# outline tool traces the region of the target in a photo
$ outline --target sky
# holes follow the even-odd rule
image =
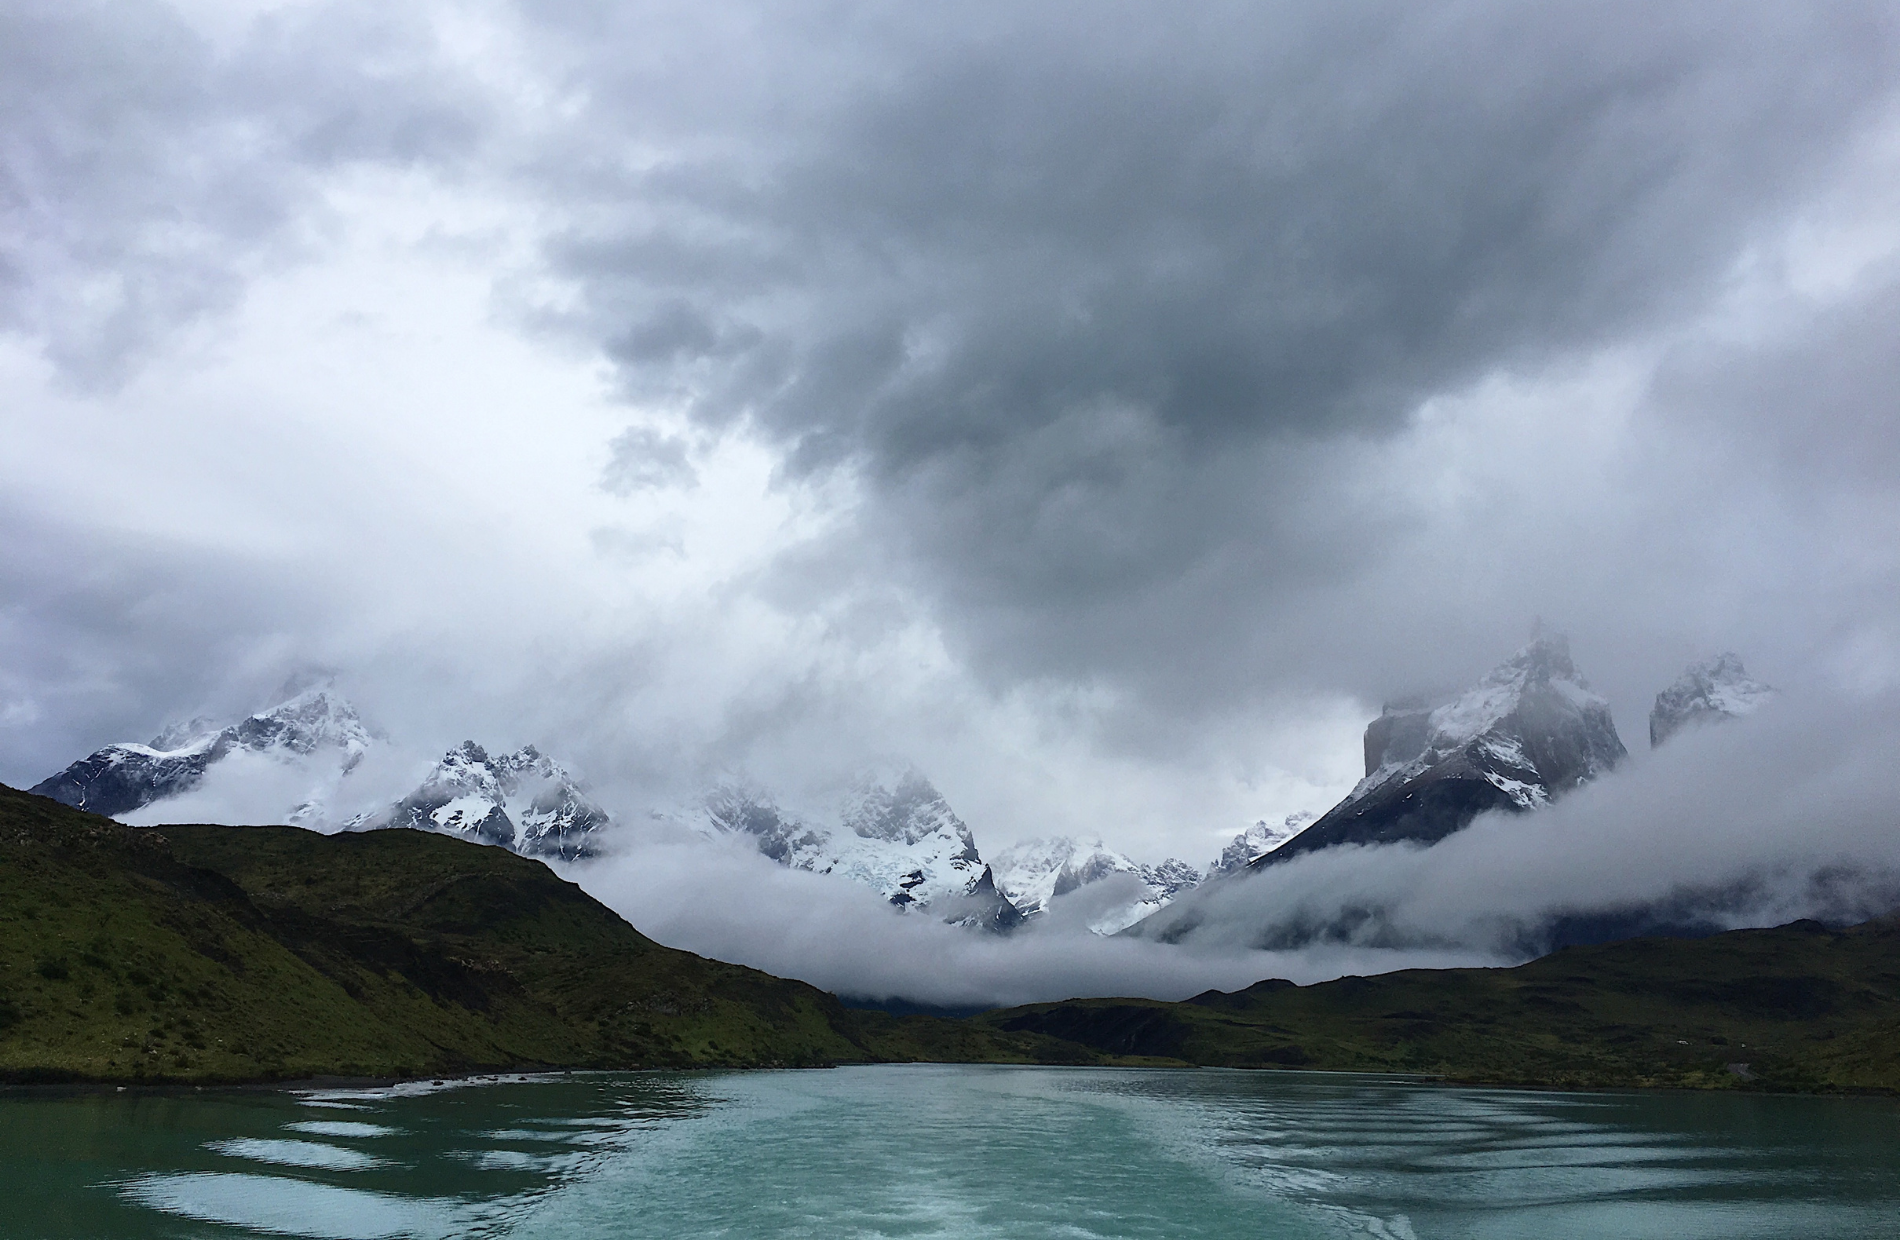
[[[1829,719],[1887,721],[1900,672],[1900,19],[1886,4],[1237,4],[451,3],[6,0],[0,22],[0,781],[28,786],[103,743],[149,737],[170,719],[259,709],[287,677],[322,669],[418,763],[466,738],[560,754],[624,817],[734,771],[786,789],[894,758],[920,765],[988,848],[1045,834],[1091,834],[1142,859],[1205,862],[1249,822],[1327,808],[1361,775],[1359,732],[1389,697],[1468,684],[1544,625],[1562,630],[1634,749],[1653,696],[1689,662],[1725,649]]]

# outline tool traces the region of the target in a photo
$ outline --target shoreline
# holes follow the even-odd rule
[[[1003,1063],[917,1060],[913,1061],[841,1061],[833,1064],[795,1066],[664,1066],[621,1068],[556,1068],[495,1072],[446,1073],[407,1077],[364,1077],[321,1075],[291,1079],[206,1082],[69,1081],[65,1082],[0,1082],[0,1099],[114,1095],[173,1096],[212,1093],[294,1093],[388,1089],[419,1085],[444,1088],[543,1083],[559,1078],[664,1074],[691,1075],[721,1073],[804,1072],[851,1068],[900,1069],[910,1067],[1076,1071],[1185,1071],[1329,1078],[1374,1078],[1421,1087],[1510,1091],[1526,1093],[1653,1096],[1658,1095],[1807,1098],[1900,1101],[1900,1091],[1877,1088],[1838,1088],[1810,1090],[1734,1088],[1701,1089],[1670,1085],[1593,1085],[1474,1080],[1438,1074],[1351,1070],[1190,1064],[1143,1064]]]

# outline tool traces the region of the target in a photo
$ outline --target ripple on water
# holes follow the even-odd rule
[[[386,1166],[386,1161],[356,1150],[324,1143],[289,1139],[233,1138],[206,1143],[206,1148],[218,1153],[250,1161],[327,1170],[354,1171]]]
[[[382,1137],[396,1134],[399,1130],[388,1126],[362,1122],[322,1121],[296,1121],[285,1125],[286,1129],[317,1135],[349,1138],[354,1137]]]
[[[487,1212],[463,1202],[411,1197],[271,1176],[237,1173],[187,1173],[144,1176],[123,1186],[123,1195],[153,1210],[203,1222],[223,1224],[265,1233],[325,1240],[434,1240],[465,1235],[487,1218]]]
[[[1365,1237],[1381,1240],[1619,1240],[1892,1237],[1900,1206],[1900,1108],[1881,1101],[1801,1098],[1530,1094],[1440,1087],[1373,1077],[914,1066],[797,1073],[608,1076],[418,1091],[337,1091],[319,1100],[249,1094],[0,1101],[0,1235],[149,1239],[207,1232],[359,1240],[507,1234],[513,1240],[669,1240],[696,1236],[1036,1240],[1234,1240]],[[306,1111],[313,1100],[370,1109],[360,1116]],[[66,1221],[89,1200],[101,1213],[84,1228]]]

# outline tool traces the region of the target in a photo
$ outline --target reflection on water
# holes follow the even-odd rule
[[[916,1067],[773,1073],[580,1075],[298,1094],[263,1091],[4,1095],[0,1110],[0,1236],[28,1240],[80,1237],[675,1237],[679,1236],[1288,1237],[1840,1237],[1893,1235],[1900,1212],[1900,1107],[1887,1100],[1515,1092],[1434,1087],[1392,1078],[1311,1074]]]

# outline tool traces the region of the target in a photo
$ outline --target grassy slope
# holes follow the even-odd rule
[[[0,787],[0,1080],[261,1080],[319,1075],[404,1076],[518,1067],[763,1066],[878,1060],[1101,1062],[1104,1056],[1073,1045],[968,1024],[850,1011],[816,988],[659,946],[543,865],[500,850],[407,830],[327,837],[292,828],[177,827],[137,830]]]
[[[763,1066],[862,1061],[1157,1063],[1419,1072],[1495,1084],[1900,1090],[1900,921],[1890,918],[1837,934],[1807,924],[1692,941],[1648,940],[1568,950],[1511,970],[1411,971],[1300,988],[1279,981],[1177,1004],[1119,998],[1044,1004],[958,1021],[847,1010],[816,988],[659,946],[539,863],[496,849],[406,830],[327,838],[292,828],[181,827],[142,831],[0,787],[0,1080],[267,1080],[317,1075],[402,1076],[521,1067]]]
[[[1271,981],[1228,996],[1214,992],[1177,1005],[1136,999],[1077,1000],[990,1013],[977,1019],[997,1029],[1054,1035],[1115,1053],[1163,1056],[1203,1065],[1421,1072],[1472,1082],[1537,1085],[1900,1091],[1900,919],[1889,917],[1837,934],[1807,922],[1776,929],[1738,931],[1694,941],[1647,939],[1564,951],[1512,969],[1416,970],[1302,987]],[[1728,1068],[1745,1063],[1747,1078]]]

